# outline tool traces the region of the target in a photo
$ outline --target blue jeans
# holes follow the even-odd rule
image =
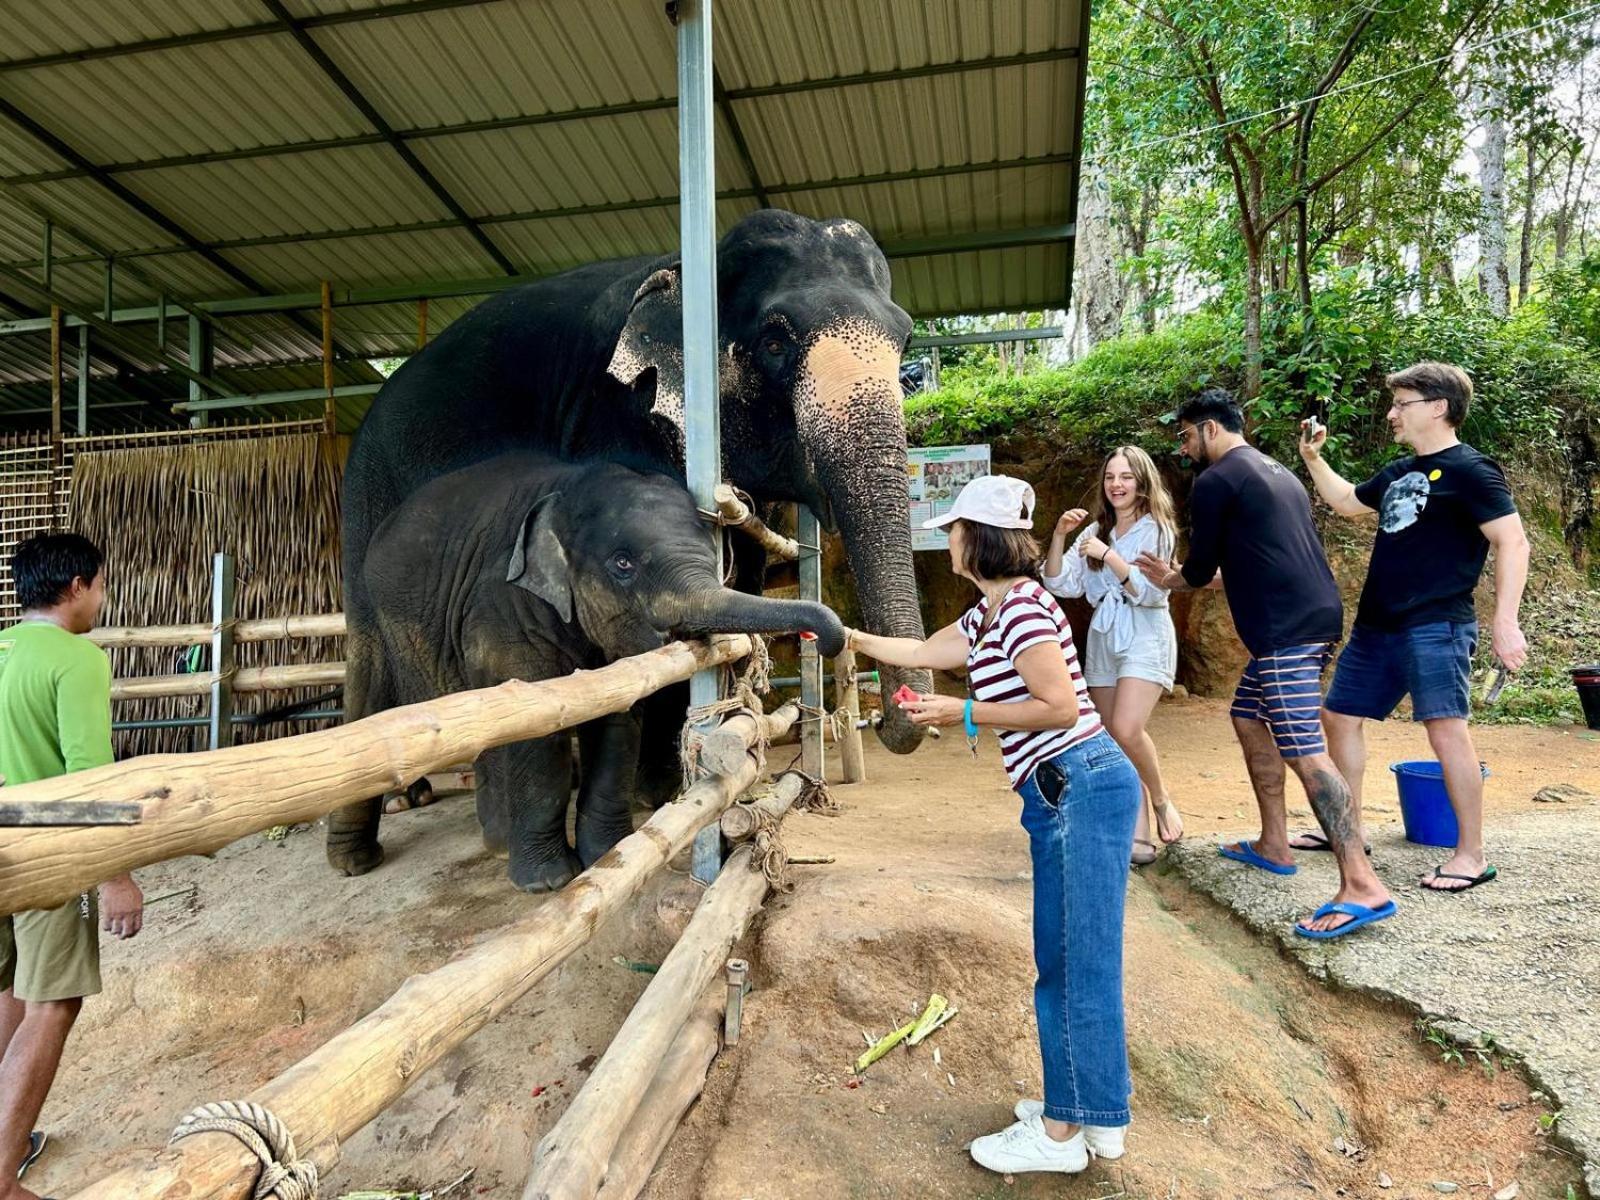
[[[1017,789],[1023,800],[1021,822],[1029,836],[1033,870],[1033,928],[1036,969],[1035,1001],[1043,1067],[1045,1115],[1057,1121],[1115,1127],[1129,1123],[1128,1099],[1131,1092],[1123,997],[1123,935],[1125,896],[1135,822],[1142,794],[1138,773],[1108,733],[1102,731],[1043,764]],[[1067,781],[1053,805],[1041,793],[1041,776],[1053,762],[1063,770]]]
[[[1477,643],[1477,622],[1440,622],[1418,625],[1392,632],[1356,625],[1339,659],[1325,705],[1332,712],[1381,721],[1390,715],[1404,695],[1411,695],[1414,721],[1420,722],[1443,718],[1467,718],[1470,713],[1470,670]]]

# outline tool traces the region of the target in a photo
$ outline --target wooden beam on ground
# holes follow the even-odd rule
[[[521,1200],[592,1200],[605,1178],[607,1167],[636,1108],[704,989],[722,974],[727,955],[765,899],[769,884],[763,871],[751,869],[753,848],[745,845],[729,856],[716,880],[708,887],[685,931],[674,945],[576,1097],[536,1148],[532,1171]]]
[[[775,558],[788,561],[798,560],[799,548],[795,540],[775,533],[740,499],[730,485],[721,484],[713,491],[718,511],[724,522],[753,538]]]
[[[90,887],[131,869],[179,856],[210,853],[243,836],[279,825],[313,820],[344,804],[402,789],[429,772],[474,759],[486,749],[549,734],[628,707],[670,683],[751,653],[751,638],[732,634],[694,643],[674,643],[599,669],[539,682],[514,681],[394,709],[343,726],[265,742],[196,753],[150,756],[5,789],[7,802],[97,799],[144,803],[144,823],[128,828],[0,831],[0,914],[56,907]]]
[[[595,1200],[634,1200],[643,1189],[661,1155],[687,1111],[704,1089],[708,1071],[718,1052],[726,995],[725,987],[719,983],[709,986],[681,1029],[613,1151],[604,1182]]]
[[[239,643],[256,642],[287,638],[315,638],[344,636],[346,627],[343,613],[321,615],[298,615],[237,621],[234,627],[234,642]],[[209,643],[214,628],[209,622],[173,625],[134,627],[100,627],[85,635],[94,644],[102,646],[183,646]]]
[[[757,774],[751,758],[737,777],[706,778],[652,815],[648,821],[557,894],[436,970],[409,978],[387,1002],[246,1098],[275,1112],[324,1174],[337,1162],[338,1146],[380,1113],[428,1069],[515,1002],[593,936],[597,929],[636,895],[650,877],[690,845],[699,830],[710,825]],[[259,1173],[259,1160],[229,1135],[207,1133],[185,1139],[169,1149],[152,1150],[130,1166],[76,1193],[70,1200],[251,1200]],[[619,678],[638,672],[640,659],[668,653],[674,669],[698,666],[679,644],[614,664]],[[720,650],[733,650],[723,662],[749,653],[748,638],[726,638]],[[196,1094],[186,1100],[200,1102],[217,1098]],[[362,722],[332,732],[346,734]]]
[[[137,803],[86,800],[66,801],[37,801],[17,803],[8,799],[0,802],[0,827],[23,827],[133,825],[141,821],[143,806]]]

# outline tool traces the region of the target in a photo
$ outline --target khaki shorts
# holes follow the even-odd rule
[[[98,994],[102,989],[99,962],[99,916],[96,892],[91,891],[57,909],[27,911],[0,917],[0,991],[11,989],[18,1001],[43,1002],[78,998]]]

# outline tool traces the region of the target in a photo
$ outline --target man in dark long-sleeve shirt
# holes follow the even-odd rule
[[[1222,855],[1276,874],[1296,871],[1288,839],[1284,786],[1286,766],[1297,774],[1340,865],[1341,886],[1334,900],[1296,927],[1306,937],[1336,937],[1394,913],[1394,903],[1372,870],[1351,811],[1350,789],[1327,752],[1320,719],[1322,672],[1343,632],[1342,604],[1313,523],[1307,491],[1288,470],[1244,441],[1242,412],[1226,391],[1212,388],[1186,403],[1176,414],[1185,453],[1203,470],[1192,491],[1190,551],[1181,568],[1144,555],[1138,565],[1155,583],[1175,591],[1214,586],[1220,576],[1239,635],[1251,654],[1230,710],[1260,808],[1260,837],[1221,847]]]

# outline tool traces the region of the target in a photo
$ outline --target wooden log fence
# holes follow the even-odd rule
[[[798,560],[800,549],[795,539],[783,536],[770,529],[747,505],[730,485],[722,484],[715,489],[714,494],[719,516],[724,524],[738,529],[755,540],[777,559],[788,561]]]
[[[751,638],[732,634],[697,643],[675,643],[596,670],[538,682],[515,681],[389,710],[350,724],[272,741],[190,754],[156,755],[5,789],[6,802],[121,801],[143,804],[143,820],[139,825],[80,829],[0,829],[0,914],[53,907],[124,871],[178,856],[210,853],[241,837],[278,825],[313,820],[344,804],[406,787],[429,772],[474,759],[487,748],[546,735],[625,708],[669,683],[751,653]]]
[[[707,890],[683,934],[672,948],[576,1097],[536,1148],[533,1168],[521,1200],[592,1200],[605,1182],[613,1156],[639,1104],[705,989],[721,976],[727,956],[761,906],[770,887],[765,872],[752,868],[753,846],[743,845],[730,855],[721,873]],[[793,776],[785,776],[767,803],[774,819],[780,821],[802,791]]]
[[[647,880],[690,844],[757,776],[755,759],[747,755],[737,775],[704,778],[657,813],[560,892],[437,970],[409,978],[388,1001],[247,1098],[275,1113],[322,1172],[336,1163],[339,1145],[378,1115],[421,1074],[506,1009],[592,937],[601,924],[637,894]],[[253,1196],[259,1169],[258,1159],[227,1134],[205,1133],[180,1141],[76,1193],[71,1200],[246,1200]],[[637,669],[639,660],[683,648],[680,644],[620,662],[615,667]],[[304,742],[317,733],[289,740]],[[799,716],[791,706],[787,720]]]

